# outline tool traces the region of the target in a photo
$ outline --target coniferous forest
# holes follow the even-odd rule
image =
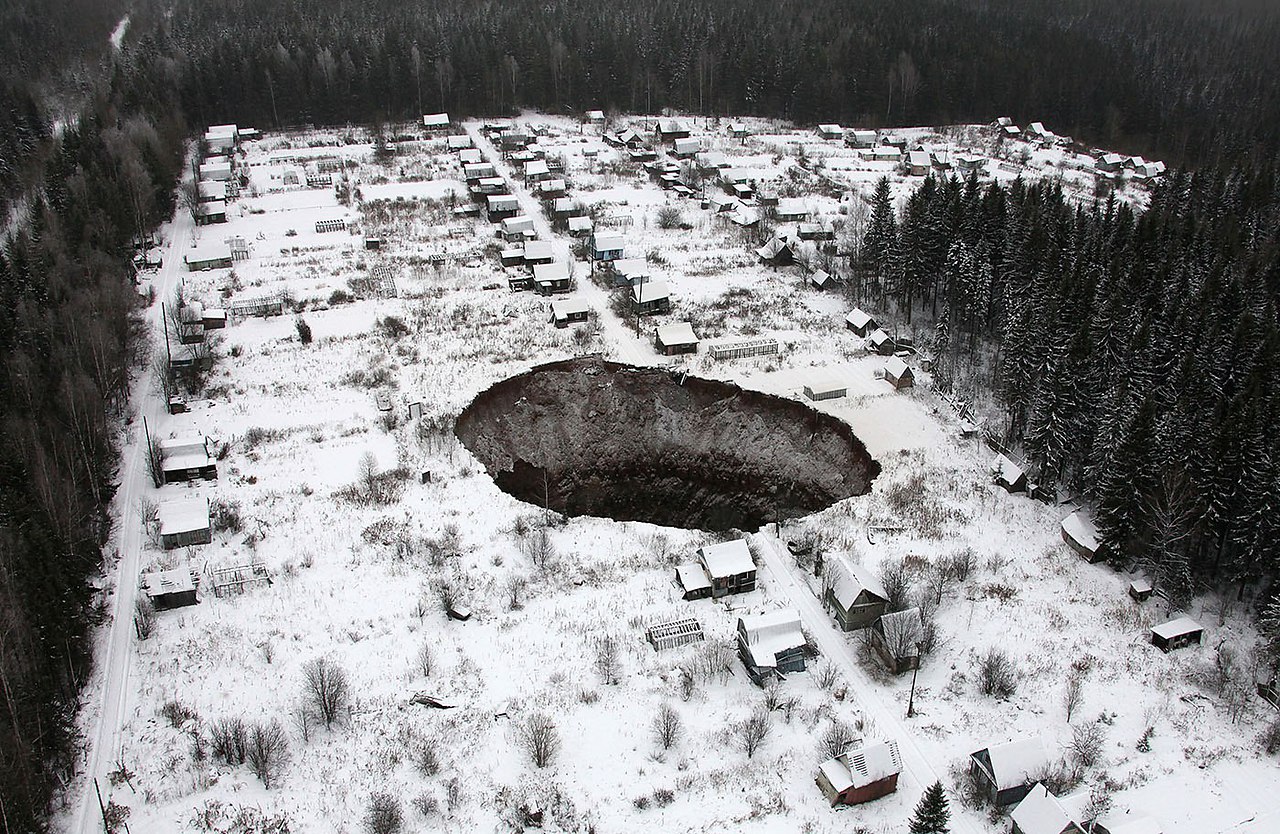
[[[1278,341],[1280,186],[1275,167],[1280,144],[1280,16],[1267,0],[902,0],[556,2],[203,0],[134,4],[124,51],[112,54],[105,39],[124,9],[109,3],[14,1],[0,19],[0,201],[12,220],[0,267],[0,831],[43,831],[58,790],[74,773],[77,697],[90,670],[91,580],[102,569],[127,384],[147,352],[134,325],[138,302],[129,279],[132,242],[172,214],[184,140],[205,123],[236,122],[262,127],[407,121],[424,111],[486,116],[525,106],[556,112],[590,106],[649,113],[667,107],[705,115],[753,114],[871,126],[1038,120],[1081,141],[1160,158],[1185,167],[1157,188],[1150,209],[1139,216],[1113,204],[1078,206],[1049,184],[998,186],[929,179],[899,210],[880,192],[857,260],[846,265],[860,300],[895,312],[931,333],[939,385],[994,404],[1002,440],[1025,451],[1041,478],[1093,499],[1113,559],[1142,562],[1175,595],[1208,586],[1265,589],[1277,573],[1274,505],[1280,496]]]

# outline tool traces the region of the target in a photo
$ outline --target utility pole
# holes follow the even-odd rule
[[[916,682],[922,650],[922,642],[916,642],[917,653],[913,667],[913,674],[907,714],[908,718],[914,717],[914,694],[916,686]]]

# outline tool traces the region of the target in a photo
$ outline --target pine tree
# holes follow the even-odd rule
[[[948,802],[942,785],[939,781],[928,787],[917,805],[909,825],[910,834],[949,834],[949,811]]]

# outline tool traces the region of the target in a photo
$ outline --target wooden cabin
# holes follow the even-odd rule
[[[799,613],[793,609],[781,609],[763,614],[742,616],[738,619],[737,632],[738,651],[750,678],[759,685],[786,673],[804,671],[806,666],[805,650],[808,642],[802,630]]]
[[[1026,738],[984,748],[970,755],[970,772],[986,800],[998,808],[1004,808],[1019,802],[1027,795],[1039,776],[1050,764],[1049,754],[1042,740],[1038,737]]]
[[[1178,617],[1150,628],[1150,642],[1165,653],[1192,645],[1201,645],[1203,637],[1203,627],[1189,617]]]
[[[826,568],[837,573],[832,586],[828,589],[824,601],[829,607],[838,626],[846,632],[869,627],[884,614],[888,602],[887,595],[881,583],[870,571],[858,564],[851,564],[841,559],[832,563]]]
[[[886,361],[884,369],[884,379],[899,390],[914,386],[914,374],[912,370],[901,357],[893,356]]]
[[[685,321],[660,326],[655,329],[655,348],[660,355],[668,356],[697,352],[699,341],[690,323]]]
[[[838,756],[820,765],[816,782],[831,805],[856,805],[875,800],[896,791],[898,778],[904,766],[896,741],[864,742],[860,741]]]
[[[143,573],[141,579],[142,589],[157,611],[168,610],[197,604],[196,587],[190,568],[184,566],[168,570]]]

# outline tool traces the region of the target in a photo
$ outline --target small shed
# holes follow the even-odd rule
[[[450,121],[447,113],[436,113],[422,115],[422,126],[428,132],[441,132],[448,129]]]
[[[1011,814],[1012,834],[1085,834],[1078,819],[1079,812],[1069,807],[1078,804],[1060,800],[1041,783],[1037,783],[1018,804]]]
[[[186,546],[211,543],[212,539],[209,504],[207,498],[191,498],[168,501],[161,503],[158,510],[161,542],[163,548],[167,550]]]
[[[660,326],[655,329],[655,349],[661,354],[667,356],[697,352],[699,341],[693,330],[692,326],[688,321],[683,321]]]
[[[579,298],[553,300],[550,305],[551,321],[557,328],[563,328],[574,322],[584,322],[588,320],[589,308],[586,300]]]
[[[823,380],[808,383],[803,388],[805,396],[812,401],[819,401],[846,397],[847,392],[846,384],[833,378],[828,378]]]
[[[570,235],[574,237],[581,237],[590,235],[594,228],[594,221],[589,216],[572,216],[568,218],[568,230]]]
[[[524,255],[525,249],[523,245],[513,245],[501,249],[499,255],[499,259],[502,266],[507,267],[516,266],[524,263]]]
[[[998,808],[1003,808],[1021,801],[1027,794],[1050,763],[1049,755],[1041,737],[1030,737],[984,748],[971,754],[970,761],[970,773],[988,801]]]
[[[199,479],[213,480],[217,478],[216,462],[210,452],[210,444],[208,438],[203,436],[186,436],[159,440],[158,446],[162,461],[161,466],[164,484],[183,482]]]
[[[777,219],[784,222],[805,220],[810,213],[803,199],[799,198],[780,198],[775,209]]]
[[[682,592],[682,598],[686,600],[693,600],[706,598],[712,596],[712,582],[703,565],[697,562],[678,565],[675,569],[675,576],[677,584]]]
[[[646,631],[646,639],[654,647],[655,651],[661,651],[703,641],[705,637],[700,622],[694,618],[688,617],[663,623],[649,627]]]
[[[875,328],[867,337],[866,349],[873,353],[886,356],[893,355],[896,351],[896,345],[895,341],[887,332],[880,328]]]
[[[1003,454],[999,454],[992,464],[992,471],[994,482],[1010,493],[1024,492],[1027,487],[1027,478],[1024,470]]]
[[[805,651],[808,642],[802,630],[799,612],[788,608],[761,614],[744,616],[738,619],[737,632],[738,651],[750,678],[758,684],[789,672],[804,671],[806,666]]]
[[[1179,617],[1152,627],[1150,631],[1151,636],[1150,642],[1162,651],[1167,652],[1193,645],[1201,645],[1203,637],[1203,627],[1189,617]]]
[[[1066,544],[1088,562],[1093,563],[1103,560],[1105,555],[1098,538],[1098,532],[1094,521],[1088,510],[1082,509],[1068,515],[1061,523],[1061,537]]]
[[[744,123],[740,122],[730,122],[726,128],[727,132],[731,137],[739,139],[745,139],[748,134],[748,129]]]
[[[924,635],[922,616],[918,606],[905,610],[882,615],[871,627],[870,641],[872,648],[890,673],[896,675],[919,667],[920,645]]]
[[[233,261],[230,246],[224,243],[210,243],[195,248],[184,254],[184,261],[189,271],[197,271],[221,268],[231,268]]]
[[[675,139],[673,146],[673,155],[679,158],[692,158],[701,151],[701,141],[696,138],[689,137]]]
[[[914,374],[912,370],[901,357],[891,355],[886,362],[884,369],[884,377],[896,390],[914,386]]]
[[[188,566],[168,570],[143,573],[141,579],[142,588],[156,610],[165,610],[197,604],[196,585]]]
[[[903,765],[897,741],[884,741],[868,743],[858,741],[842,754],[821,764],[816,782],[832,806],[839,804],[854,805],[878,799],[895,791]]]
[[[603,110],[596,109],[586,111],[585,116],[585,121],[591,124],[602,125],[605,120],[605,114]]]
[[[633,286],[630,298],[631,312],[640,315],[659,314],[669,312],[670,308],[669,290],[665,281],[652,281],[650,282],[640,282]]]
[[[1151,581],[1144,578],[1139,578],[1130,582],[1128,588],[1128,593],[1131,598],[1140,603],[1147,601],[1152,596],[1154,588]]]
[[[887,593],[877,578],[860,564],[852,564],[839,558],[826,568],[836,574],[834,582],[827,591],[825,602],[830,608],[837,625],[846,632],[868,627],[884,614],[888,602]]]
[[[590,253],[592,261],[613,261],[622,257],[624,246],[623,236],[615,232],[606,232],[596,231],[592,236],[590,244]]]
[[[822,291],[833,285],[830,274],[824,270],[819,270],[808,275],[808,281],[811,286],[820,291]]]
[[[860,308],[856,308],[846,315],[845,321],[847,329],[853,332],[858,336],[865,337],[873,330],[877,328],[877,324],[874,318]]]
[[[543,296],[569,292],[571,288],[571,277],[569,271],[569,265],[565,262],[553,262],[551,263],[538,263],[533,266],[533,281],[535,290]],[[526,247],[526,258],[528,251],[528,247]]]
[[[835,124],[820,124],[817,128],[817,135],[825,140],[829,140],[842,139],[844,134],[842,126]]]

